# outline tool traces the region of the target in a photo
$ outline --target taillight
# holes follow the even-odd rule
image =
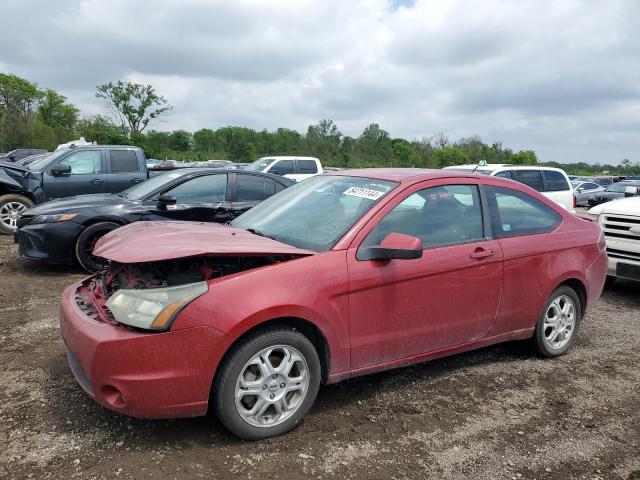
[[[606,241],[603,232],[601,231],[598,239],[597,246],[600,253],[604,253],[606,250]]]

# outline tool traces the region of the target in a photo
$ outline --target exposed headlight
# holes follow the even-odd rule
[[[68,214],[48,215],[39,215],[34,218],[31,223],[33,224],[38,223],[50,223],[63,222],[71,220],[77,216],[77,213],[72,213]]]
[[[168,330],[176,316],[188,304],[209,290],[206,281],[184,285],[171,287],[138,290],[134,289],[120,289],[108,299],[106,305],[111,311],[118,322],[138,328],[155,331],[161,331]]]

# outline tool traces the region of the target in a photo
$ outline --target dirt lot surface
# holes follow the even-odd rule
[[[622,282],[607,290],[597,306],[585,317],[578,342],[568,355],[553,361],[534,357],[522,343],[512,343],[324,387],[310,415],[296,431],[282,437],[257,443],[244,443],[225,432],[213,418],[154,421],[131,419],[109,412],[85,397],[69,372],[57,324],[57,302],[63,287],[84,275],[72,268],[51,268],[19,258],[10,237],[0,236],[0,357],[2,369],[0,392],[0,478],[154,478],[158,479],[207,478],[287,479],[318,478],[416,479],[421,478],[542,479],[640,479],[640,285]]]

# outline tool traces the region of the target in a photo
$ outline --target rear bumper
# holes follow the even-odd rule
[[[76,283],[65,290],[62,296],[60,308],[60,325],[62,336],[68,351],[69,366],[79,384],[86,394],[104,407],[127,415],[146,418],[166,418],[204,415],[207,411],[212,379],[218,357],[216,353],[223,342],[224,334],[211,327],[197,327],[162,333],[142,333],[130,331],[122,327],[95,320],[83,313],[76,303],[75,294],[81,283]]]
[[[72,264],[74,257],[74,248],[76,239],[84,227],[71,221],[66,222],[37,224],[30,224],[23,227],[14,233],[14,238],[19,247],[19,254],[25,257],[42,261],[51,264]]]
[[[583,315],[597,302],[601,295],[606,281],[608,260],[607,254],[603,252],[599,254],[588,270],[587,277],[588,281],[587,284],[588,291],[587,292],[587,304],[583,312]]]

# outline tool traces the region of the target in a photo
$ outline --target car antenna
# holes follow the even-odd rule
[[[486,160],[480,160],[476,166],[474,168],[471,173],[475,173],[476,170],[481,166],[486,166],[487,164]]]

